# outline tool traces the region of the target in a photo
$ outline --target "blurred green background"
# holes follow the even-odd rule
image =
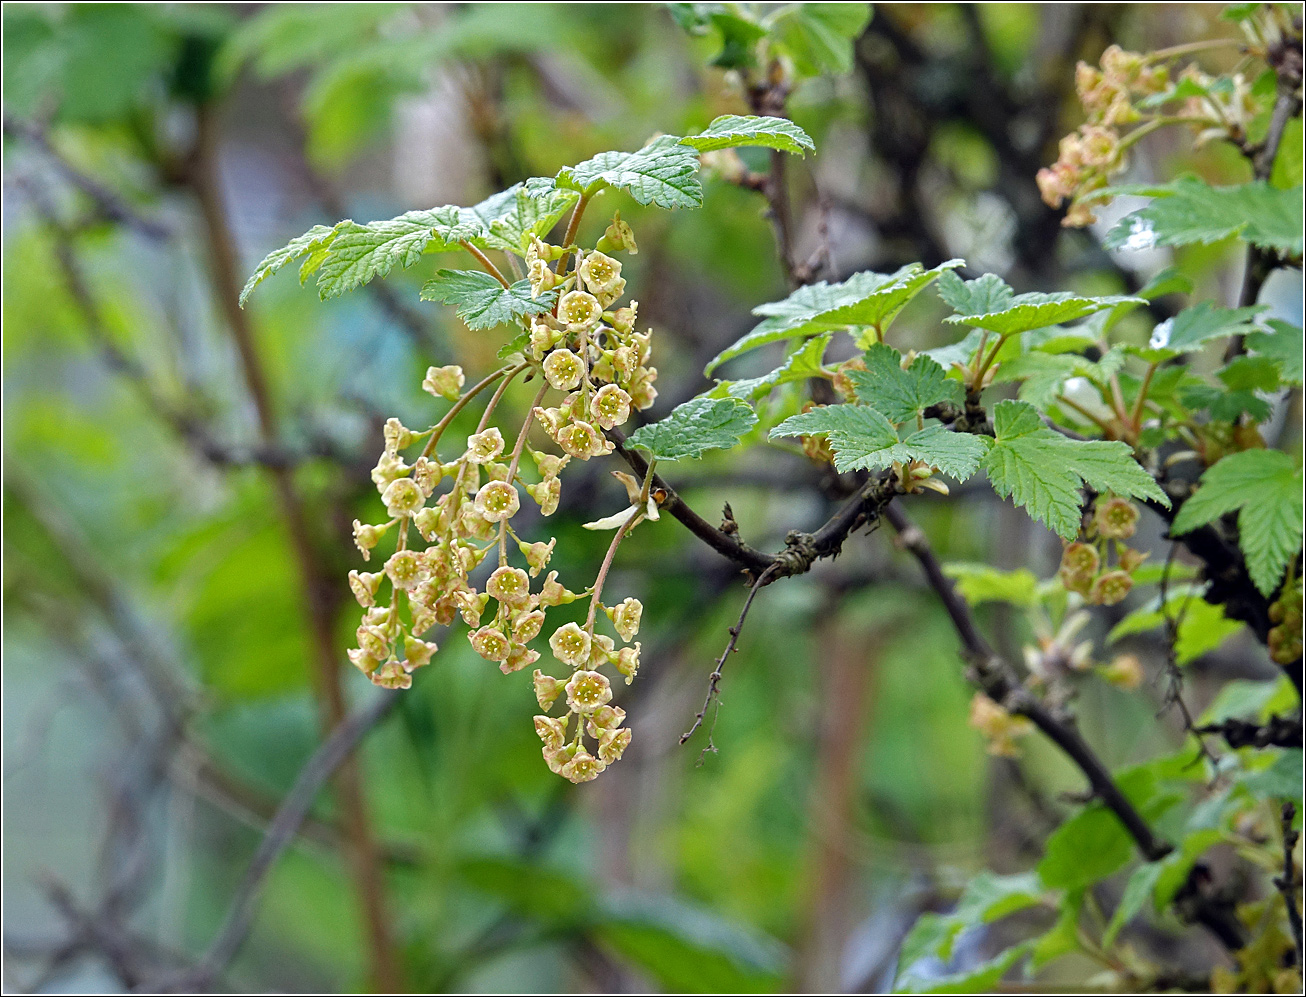
[[[317,222],[388,217],[418,206],[473,203],[515,181],[747,109],[732,73],[713,65],[724,39],[684,32],[664,4],[12,5],[4,7],[4,885],[6,989],[147,990],[209,945],[275,807],[322,736],[313,685],[314,628],[325,627],[343,665],[356,615],[344,574],[360,564],[347,525],[377,508],[369,475],[387,415],[424,427],[443,411],[418,389],[427,364],[462,363],[473,381],[490,368],[501,341],[416,298],[426,263],[327,305],[285,275],[266,284],[240,319],[230,295],[264,254]],[[906,929],[980,868],[1027,869],[1079,779],[1047,745],[1027,738],[1020,763],[992,760],[966,721],[970,694],[945,615],[885,534],[856,537],[838,560],[762,593],[727,674],[712,754],[680,746],[746,590],[733,570],[668,519],[622,545],[608,591],[644,600],[645,671],[623,697],[635,738],[624,760],[594,783],[572,788],[541,765],[529,677],[503,675],[471,652],[458,626],[361,750],[361,783],[385,872],[385,909],[406,988],[466,991],[884,989]],[[1040,203],[1033,177],[1078,118],[1072,68],[1113,42],[1138,51],[1228,32],[1215,5],[877,5],[846,71],[801,77],[787,110],[816,140],[818,154],[790,167],[799,259],[825,250],[827,277],[960,256],[1026,290],[1129,291],[1173,257],[1168,249],[1114,259]],[[702,364],[751,326],[750,308],[788,293],[758,195],[709,180],[703,210],[666,214],[609,194],[640,240],[625,276],[656,336],[660,414],[703,388]],[[249,937],[220,979],[234,989],[354,990],[374,983],[359,902],[341,848],[344,820],[327,792],[297,842],[272,870]],[[829,515],[817,468],[793,453],[766,449],[676,466],[670,478],[709,519],[728,499],[747,541],[766,550]],[[910,509],[946,558],[1053,573],[1060,544],[982,489],[959,501],[915,501]],[[1087,736],[1116,765],[1179,743],[1177,717],[1154,719],[1161,692],[1148,682],[1133,695],[1091,683],[1077,703]],[[562,578],[590,578],[609,538],[578,527],[624,502],[607,460],[576,472],[549,530]],[[1246,165],[1227,149],[1161,133],[1143,148],[1126,180],[1170,176],[1182,165],[1217,183],[1246,180]],[[1192,696],[1200,707],[1217,681],[1273,675],[1262,650],[1239,636],[1192,665]],[[1182,250],[1206,297],[1235,297],[1241,261],[1228,243]],[[928,294],[896,325],[901,350],[950,341]],[[238,344],[243,328],[265,373],[275,439],[264,439]],[[280,482],[291,483],[319,587],[307,592]],[[994,609],[983,619],[1009,657],[1028,636],[1020,617]],[[1274,280],[1264,300],[1300,323],[1300,290]],[[349,703],[369,703],[374,690],[351,669],[341,679]],[[89,922],[116,944],[65,951]],[[1141,638],[1131,647],[1155,674],[1161,646]]]

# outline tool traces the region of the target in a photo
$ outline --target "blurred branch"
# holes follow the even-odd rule
[[[110,188],[80,171],[51,143],[48,132],[44,127],[34,122],[24,121],[5,114],[3,118],[3,131],[6,136],[28,142],[53,162],[57,170],[69,184],[87,196],[94,204],[99,215],[106,220],[120,224],[156,241],[166,241],[172,237],[172,231],[161,222],[143,216]]]
[[[197,136],[185,178],[199,204],[204,223],[203,230],[213,267],[213,290],[237,351],[246,387],[256,410],[263,442],[275,446],[278,434],[276,414],[268,378],[257,348],[249,314],[238,307],[240,284],[237,258],[218,177],[218,122],[213,104],[199,104],[196,109]],[[329,578],[311,534],[306,510],[289,468],[272,467],[271,472],[296,559],[315,653],[315,673],[324,731],[336,729],[345,721],[346,711],[340,673],[341,658],[335,645],[333,593],[339,588]],[[385,906],[385,884],[357,765],[345,757],[338,765],[337,782],[349,844],[349,855],[368,938],[372,980],[379,989],[392,992],[401,986],[401,970]]]
[[[383,692],[375,695],[370,703],[349,715],[332,731],[301,769],[292,788],[280,805],[245,874],[216,936],[197,964],[179,976],[154,982],[162,991],[181,992],[200,990],[213,984],[233,959],[247,936],[266,877],[307,818],[313,802],[327,781],[346,763],[363,738],[393,710],[400,698],[397,693]]]
[[[1300,879],[1294,857],[1295,848],[1300,836],[1293,826],[1297,810],[1292,802],[1284,802],[1281,811],[1281,829],[1283,848],[1283,874],[1272,881],[1283,897],[1287,911],[1294,943],[1294,959],[1299,976],[1303,968],[1303,922],[1302,911],[1298,904],[1299,883]]]
[[[1026,717],[1070,758],[1088,780],[1093,793],[1119,820],[1147,861],[1156,861],[1173,852],[1173,845],[1158,837],[1114,781],[1105,765],[1070,722],[1060,720],[1022,685],[1007,664],[998,657],[979,630],[969,605],[959,596],[952,581],[947,578],[924,533],[895,506],[886,506],[882,514],[898,534],[901,545],[917,559],[949,616],[962,644],[963,656],[971,665],[970,676],[988,697],[1012,712]],[[1193,918],[1207,928],[1232,951],[1243,947],[1242,929],[1232,911],[1208,897],[1200,895],[1193,907]],[[1187,886],[1195,886],[1193,874]]]
[[[703,723],[706,712],[719,696],[719,684],[722,678],[722,669],[729,656],[736,648],[737,642],[756,594],[779,568],[779,562],[774,562],[757,576],[744,603],[736,624],[728,630],[730,638],[709,679],[709,688],[703,707],[697,714],[690,729],[680,736],[679,743],[683,745],[687,742]],[[717,751],[711,737],[716,724],[714,719],[713,727],[709,730],[707,743],[700,755],[700,762],[704,753]]]
[[[1232,749],[1247,747],[1265,748],[1271,746],[1290,748],[1303,748],[1303,727],[1301,718],[1272,716],[1264,725],[1231,718],[1218,723],[1194,728],[1196,733],[1221,736]]]

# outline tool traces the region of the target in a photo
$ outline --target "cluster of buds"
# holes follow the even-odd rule
[[[1269,618],[1275,625],[1269,630],[1267,642],[1272,660],[1286,666],[1298,661],[1303,655],[1303,594],[1301,580],[1295,579],[1285,584],[1278,598],[1269,608]]]
[[[1087,611],[1079,610],[1067,614],[1055,632],[1044,618],[1036,618],[1034,627],[1036,644],[1023,647],[1025,661],[1029,674],[1029,684],[1038,687],[1057,684],[1073,672],[1083,672],[1092,665],[1092,640],[1076,642],[1077,635],[1089,621],[1090,615]]]
[[[1140,511],[1131,501],[1120,497],[1101,496],[1097,499],[1093,516],[1087,529],[1087,541],[1077,541],[1065,547],[1059,569],[1059,578],[1066,589],[1082,596],[1090,603],[1097,605],[1113,605],[1122,601],[1130,592],[1133,584],[1131,575],[1148,555],[1130,547],[1124,542],[1134,535]],[[1115,557],[1114,567],[1109,563],[1112,551]]]
[[[602,252],[550,246],[536,239],[526,255],[533,292],[560,291],[556,309],[530,319],[529,345],[520,359],[466,392],[464,372],[458,366],[430,367],[422,386],[429,394],[455,402],[440,423],[421,433],[393,418],[385,424],[385,448],[372,474],[387,515],[383,523],[354,522],[355,542],[366,561],[385,536],[395,534],[394,551],[378,572],[350,571],[350,587],[364,612],[349,659],[379,687],[409,689],[415,669],[430,662],[438,647],[423,638],[432,627],[464,620],[473,651],[508,675],[538,663],[542,653],[530,645],[544,632],[547,610],[590,596],[589,618],[583,627],[570,621],[554,629],[547,642],[553,657],[571,670],[567,679],[556,679],[535,668],[534,687],[542,710],[548,711],[565,690],[568,715],[535,718],[549,768],[574,782],[589,781],[620,756],[631,739],[602,668],[610,666],[629,683],[639,669],[641,603],[631,598],[609,608],[600,602],[604,571],[584,593],[570,592],[548,568],[556,540],[528,542],[512,528],[525,492],[547,517],[558,509],[561,472],[572,459],[585,460],[613,450],[603,431],[625,424],[633,408],[646,408],[654,402],[656,370],[648,365],[651,333],[634,332],[636,304],[612,310],[625,290],[619,262]],[[527,371],[544,382],[511,451],[490,418],[507,382]],[[475,394],[498,379],[501,383],[460,456],[444,464],[436,450],[445,428]],[[617,216],[599,244],[610,251],[636,251],[632,233]],[[657,518],[655,503],[635,484],[642,501],[623,519],[621,536],[643,518]],[[546,453],[526,445],[535,423],[564,453]],[[625,646],[593,629],[600,608]],[[497,562],[478,590],[472,575],[497,551]],[[541,405],[551,388],[566,394],[555,407]],[[421,444],[421,452],[410,464],[405,453]],[[578,266],[566,275],[566,263],[574,252]],[[576,728],[568,739],[570,715],[576,714]],[[527,481],[524,464],[536,471]],[[596,742],[587,750],[584,735]]]
[[[1145,116],[1137,102],[1164,92],[1169,84],[1169,72],[1163,64],[1155,64],[1145,55],[1126,51],[1113,44],[1103,53],[1099,69],[1080,61],[1076,71],[1076,89],[1088,120],[1079,129],[1061,140],[1058,159],[1052,166],[1040,170],[1036,178],[1043,199],[1050,207],[1059,208],[1067,199],[1072,204],[1062,223],[1070,227],[1081,227],[1096,221],[1091,209],[1093,193],[1105,187],[1112,176],[1122,171],[1126,165],[1125,151],[1135,139],[1120,133],[1120,127],[1139,123]]]
[[[987,753],[1000,757],[1016,757],[1020,753],[1014,739],[1028,735],[1034,730],[1033,725],[1027,718],[1014,714],[1002,705],[981,692],[976,692],[970,704],[969,725],[980,732],[987,744]]]

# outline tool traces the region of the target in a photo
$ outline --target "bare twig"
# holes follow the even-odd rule
[[[882,515],[898,533],[903,546],[918,560],[929,582],[943,604],[962,642],[964,657],[971,663],[971,677],[987,695],[1012,712],[1026,717],[1070,758],[1088,780],[1093,795],[1114,813],[1147,861],[1156,861],[1173,851],[1173,846],[1156,835],[1148,823],[1121,790],[1102,761],[1072,725],[1056,716],[1017,681],[1009,666],[998,657],[979,630],[968,604],[959,596],[924,535],[895,505],[883,508]],[[1192,905],[1193,919],[1200,922],[1233,951],[1242,946],[1242,932],[1233,916],[1216,903],[1198,897]]]
[[[729,655],[734,651],[751,605],[757,593],[779,569],[781,563],[775,562],[760,574],[754,580],[735,625],[729,629],[730,638],[720,658],[716,661],[714,669],[710,676],[708,691],[703,707],[696,715],[691,728],[680,736],[679,741],[681,745],[685,744],[702,725],[707,711],[715,700],[719,708],[719,684],[722,678],[722,669]],[[708,741],[700,755],[700,763],[706,753],[717,751],[711,737],[716,724],[714,720],[713,727],[708,733]]]
[[[1294,956],[1299,975],[1303,968],[1303,922],[1302,911],[1298,904],[1299,878],[1294,857],[1295,848],[1300,836],[1293,826],[1297,810],[1292,802],[1285,802],[1282,807],[1281,822],[1283,849],[1283,875],[1274,879],[1274,884],[1284,898],[1294,942]]]
[[[325,784],[349,758],[362,739],[386,717],[400,700],[396,693],[384,692],[376,695],[369,704],[345,718],[322,743],[304,765],[290,790],[278,808],[237,890],[217,935],[197,964],[182,975],[156,982],[160,989],[175,992],[196,991],[210,985],[219,977],[238,951],[249,931],[265,878],[307,818],[312,804]]]

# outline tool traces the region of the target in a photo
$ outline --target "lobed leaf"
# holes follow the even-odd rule
[[[1008,298],[997,310],[984,312],[971,312],[949,316],[944,321],[964,324],[995,333],[1003,337],[1081,319],[1095,313],[1129,303],[1146,304],[1143,299],[1126,296],[1109,296],[1091,297],[1065,292],[1050,294],[1032,292]],[[969,308],[979,303],[967,301]]]
[[[1246,559],[1249,575],[1259,591],[1267,597],[1276,590],[1286,568],[1303,546],[1303,470],[1290,455],[1277,450],[1255,449],[1227,455],[1205,472],[1196,491],[1180,508],[1172,526],[1172,535],[1184,534],[1234,511],[1238,511],[1239,543]]]
[[[722,115],[713,120],[705,130],[698,135],[681,138],[679,142],[701,153],[728,148],[747,147],[762,147],[804,155],[815,148],[813,141],[802,128],[785,118],[749,115]]]
[[[482,329],[514,323],[525,316],[544,313],[550,309],[556,297],[556,292],[546,292],[533,300],[529,281],[521,280],[505,288],[492,276],[485,272],[441,269],[421,289],[420,300],[432,300],[457,306],[457,313],[469,329]]]
[[[1235,235],[1254,245],[1283,255],[1300,256],[1303,251],[1303,203],[1301,186],[1282,191],[1261,180],[1240,185],[1216,187],[1192,176],[1183,176],[1165,185],[1129,185],[1105,189],[1103,195],[1136,194],[1153,197],[1151,204],[1125,216],[1109,231],[1103,244],[1109,249],[1133,249],[1215,242]]]
[[[605,152],[574,166],[562,168],[556,176],[555,183],[560,188],[576,191],[585,196],[592,196],[606,187],[624,188],[641,204],[654,204],[662,208],[697,207],[702,204],[702,189],[698,176],[699,162],[697,153],[674,136],[660,136],[635,152]]]
[[[1168,506],[1169,500],[1151,476],[1136,462],[1128,445],[1118,441],[1075,441],[1045,426],[1036,408],[1024,401],[1002,401],[994,409],[995,441],[983,459],[983,466],[996,491],[1021,506],[1063,538],[1073,540],[1081,526],[1081,487],[1084,482],[1098,491],[1109,491],[1123,496],[1154,500]]]
[[[947,377],[945,370],[935,360],[923,355],[917,356],[905,371],[901,365],[902,357],[898,351],[883,343],[872,344],[864,355],[866,371],[850,370],[847,374],[854,385],[858,399],[879,410],[893,423],[899,424],[916,417],[927,407],[945,401],[960,404],[963,400],[963,389],[960,383]]]
[[[627,439],[628,446],[647,451],[654,459],[668,461],[699,457],[710,449],[730,449],[758,422],[757,416],[746,403],[737,398],[711,398],[700,396],[678,406],[666,417],[658,422],[640,427]]]
[[[762,304],[752,310],[764,319],[754,329],[716,356],[704,370],[707,375],[724,362],[767,344],[823,332],[856,327],[877,327],[881,332],[912,298],[942,274],[964,263],[960,260],[951,260],[928,271],[919,264],[910,264],[889,275],[866,271],[857,273],[840,283],[819,282],[799,288],[782,301]]]

